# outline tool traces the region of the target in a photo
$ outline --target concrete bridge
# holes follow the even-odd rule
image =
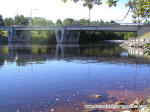
[[[16,41],[29,41],[30,39],[30,31],[49,31],[54,30],[56,35],[56,40],[58,43],[69,42],[78,42],[79,40],[81,30],[82,31],[105,31],[122,32],[137,32],[138,34],[138,36],[140,36],[146,33],[146,32],[150,32],[150,25],[140,25],[124,24],[104,24],[100,25],[77,25],[61,26],[43,27],[24,26],[4,27],[0,27],[0,31],[7,31],[8,35],[8,40],[9,42]],[[23,31],[27,31],[28,32],[28,36],[24,38],[22,37],[22,33]],[[15,40],[14,38],[15,35]]]

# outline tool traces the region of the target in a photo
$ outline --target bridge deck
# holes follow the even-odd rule
[[[130,32],[134,32],[138,30],[138,26],[136,25],[96,25],[98,26],[90,25],[71,25],[73,26],[69,25],[71,26],[59,26],[45,27],[41,27],[43,26],[39,27],[28,26],[22,27],[24,26],[8,27],[0,27],[0,31],[3,31],[13,29],[17,31],[43,31],[58,30],[77,31],[121,31]]]

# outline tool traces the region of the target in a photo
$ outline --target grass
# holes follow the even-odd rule
[[[7,31],[0,31],[0,35],[4,37],[7,37]]]
[[[150,47],[150,43],[148,43],[147,46]]]
[[[142,38],[149,37],[150,39],[150,32],[146,33],[145,34],[140,37]]]

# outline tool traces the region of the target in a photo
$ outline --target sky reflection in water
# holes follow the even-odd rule
[[[51,108],[58,105],[64,105],[68,103],[72,105],[76,103],[80,104],[81,103],[86,102],[86,104],[95,103],[107,102],[111,91],[121,91],[144,92],[146,89],[145,97],[149,94],[150,82],[150,68],[149,64],[150,62],[149,58],[139,55],[133,54],[116,45],[55,45],[42,46],[36,45],[18,45],[5,45],[1,46],[0,51],[0,90],[1,88],[0,97],[0,111],[16,112],[16,109],[19,109],[23,111],[27,109],[27,105],[29,105],[36,110],[41,110],[47,108]],[[93,99],[89,96],[97,94],[101,94],[103,98],[99,100],[97,99]],[[82,106],[80,109],[82,110]]]

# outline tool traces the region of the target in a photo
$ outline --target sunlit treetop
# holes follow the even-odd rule
[[[76,3],[77,2],[82,1],[83,2],[83,6],[85,7],[89,7],[87,8],[92,9],[94,5],[101,5],[104,0],[70,0]],[[115,6],[116,6],[118,0],[107,0],[105,1],[110,7]],[[63,2],[67,2],[69,0],[62,0]]]
[[[120,0],[107,0],[106,2],[109,6],[110,7],[115,6],[116,8],[117,2]]]
[[[126,5],[126,6],[131,8],[131,12],[134,14],[132,15],[133,17],[136,21],[134,22],[143,22],[141,21],[146,22],[147,22],[150,17],[150,0],[130,0]]]

